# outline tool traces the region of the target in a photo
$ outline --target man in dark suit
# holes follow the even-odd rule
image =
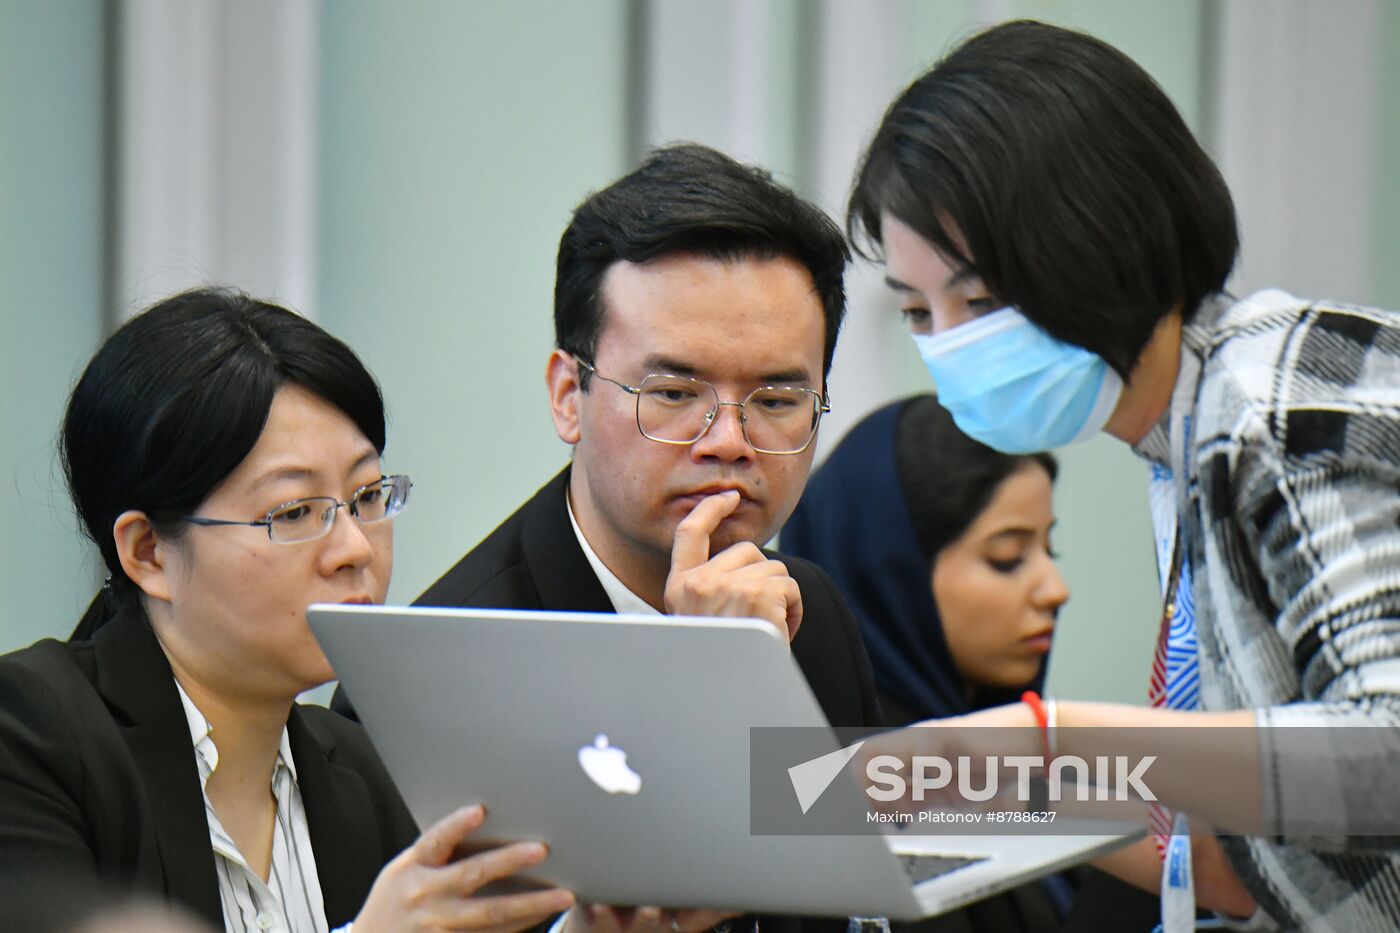
[[[811,466],[818,423],[827,406],[825,381],[844,311],[843,273],[849,253],[833,221],[761,172],[704,147],[685,145],[654,152],[641,167],[580,204],[559,244],[555,293],[556,348],[549,357],[546,380],[555,431],[573,448],[573,462],[418,598],[418,605],[751,617],[768,620],[790,639],[792,651],[830,722],[846,727],[880,724],[870,666],[853,617],[830,579],[813,564],[761,550],[796,506]],[[698,933],[722,918],[711,912],[665,913],[651,907],[637,912],[628,927]],[[571,912],[569,931],[617,926],[618,914],[606,908]]]
[[[844,310],[843,272],[848,256],[840,231],[825,215],[761,172],[704,147],[689,144],[656,151],[641,167],[581,203],[560,241],[555,292],[556,347],[548,361],[546,382],[555,430],[573,449],[572,463],[425,592],[419,605],[739,616],[767,619],[789,636],[795,654],[830,721],[845,727],[879,723],[868,661],[853,618],[831,580],[813,564],[761,551],[795,507],[809,474],[820,416],[827,409],[825,384]]]

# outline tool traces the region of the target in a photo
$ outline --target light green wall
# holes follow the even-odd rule
[[[25,645],[40,637],[67,633],[94,592],[94,580],[53,452],[58,425],[71,383],[99,339],[103,292],[103,141],[104,5],[102,0],[0,0],[0,334],[0,486],[8,520],[0,542],[0,653]]]
[[[1377,206],[1374,230],[1374,261],[1377,279],[1374,292],[1376,305],[1400,311],[1400,3],[1392,1],[1382,4],[1381,72],[1377,193]]]
[[[804,108],[808,105],[801,67],[805,44],[811,40],[812,12],[809,0],[767,0],[767,24],[769,39],[765,95],[770,120],[764,149],[766,167],[784,184],[801,187],[809,167],[809,155],[802,143],[805,129]]]
[[[320,174],[319,321],[354,346],[382,382],[392,418],[386,463],[415,477],[413,506],[396,524],[396,566],[390,600],[410,601],[566,462],[568,449],[553,434],[542,375],[552,343],[553,258],[571,209],[590,189],[605,184],[626,167],[626,3],[620,0],[561,3],[550,0],[384,3],[373,0],[330,0],[322,6]]]
[[[319,319],[360,351],[383,382],[392,417],[388,463],[417,477],[414,507],[398,524],[398,565],[391,599],[409,600],[549,476],[568,456],[549,426],[541,370],[551,344],[550,297],[554,245],[576,201],[627,168],[627,0],[493,0],[384,3],[367,0],[325,0],[321,12]],[[0,0],[0,318],[12,339],[0,341],[0,480],[12,497],[12,531],[0,538],[0,651],[67,631],[98,579],[70,512],[51,450],[67,388],[100,337],[102,316],[104,21],[102,0]],[[1142,468],[1120,444],[1103,439],[1062,453],[1058,546],[1074,597],[1064,613],[1051,687],[1063,695],[1139,699],[1157,611]],[[1157,77],[1194,127],[1201,117],[1201,0],[1020,0],[1013,11],[1086,29],[1122,47]],[[769,101],[775,117],[767,145],[773,169],[805,188],[804,90],[799,69],[813,19],[801,0],[771,0]],[[1400,136],[1400,5],[1385,4],[1376,263],[1378,303],[1400,308]],[[912,23],[904,53],[910,79],[972,30],[972,0],[904,0]],[[928,379],[912,350],[902,359],[901,388],[922,392]]]

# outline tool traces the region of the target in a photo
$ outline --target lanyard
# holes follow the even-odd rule
[[[1170,403],[1168,432],[1169,446],[1168,466],[1152,463],[1149,496],[1155,537],[1160,587],[1168,602],[1173,601],[1182,559],[1180,552],[1183,545],[1179,531],[1179,514],[1186,504],[1185,489],[1188,453],[1193,439],[1193,416],[1198,398],[1201,363],[1195,353],[1183,346],[1177,376]]]
[[[1182,591],[1186,546],[1180,524],[1181,509],[1186,505],[1187,456],[1192,434],[1192,420],[1199,383],[1200,364],[1196,355],[1183,347],[1177,381],[1172,394],[1169,424],[1170,468],[1153,463],[1149,494],[1152,511],[1159,579],[1163,596],[1163,612],[1159,636],[1162,670],[1154,672],[1151,688],[1153,704],[1166,706],[1171,682],[1167,667],[1169,638],[1180,600],[1192,600],[1189,578]],[[1192,872],[1190,828],[1186,813],[1173,813],[1162,866],[1161,899],[1163,933],[1186,933],[1195,929],[1196,908]],[[1192,635],[1189,644],[1194,648],[1194,606],[1188,604],[1183,613]]]

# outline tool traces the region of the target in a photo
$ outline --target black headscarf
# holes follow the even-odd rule
[[[957,671],[945,639],[930,581],[934,554],[925,554],[902,480],[898,450],[901,417],[910,405],[934,405],[931,397],[919,396],[882,407],[854,426],[811,478],[799,505],[781,533],[780,550],[818,563],[834,579],[858,619],[880,693],[912,721],[952,716],[1017,699],[1022,689],[1040,689],[1044,678],[1044,663],[1034,681],[1016,690],[979,690],[970,701],[969,688]],[[945,450],[927,450],[928,470],[957,469],[956,458]],[[943,536],[939,549],[952,540]]]
[[[971,693],[952,660],[932,591],[932,565],[939,551],[956,539],[986,505],[986,500],[958,503],[963,528],[924,528],[922,536],[910,506],[907,487],[913,470],[982,469],[1004,457],[956,432],[950,418],[930,396],[917,396],[879,408],[852,428],[809,481],[801,501],[781,533],[780,550],[813,561],[834,578],[859,622],[889,726],[952,716],[1017,700],[1024,689],[1041,690],[1046,669],[1043,662],[1034,680],[1018,689],[981,689]],[[1074,900],[1073,888],[1065,878],[1056,875],[968,909],[969,924],[1000,928],[1010,919],[997,910],[1021,916],[1026,906],[1006,906],[1041,891],[1056,916],[1063,920]],[[935,436],[916,439],[930,444],[912,464],[900,456],[901,421],[908,413],[923,418]],[[1009,476],[1017,457],[999,463]],[[975,450],[976,468],[965,457]]]

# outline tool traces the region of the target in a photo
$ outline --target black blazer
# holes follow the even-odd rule
[[[570,471],[565,468],[418,598],[414,605],[612,613],[614,608],[578,542],[568,517],[566,499]],[[792,652],[829,721],[835,726],[870,727],[882,725],[870,663],[855,619],[830,578],[815,565],[802,559],[769,553],[786,564],[803,596],[803,621],[792,644]],[[332,707],[344,712],[348,705],[339,693]]]
[[[178,902],[222,930],[222,911],[202,792],[187,722],[167,660],[142,612],[125,612],[114,617],[87,642],[44,641],[0,658],[0,904],[7,886],[26,876],[77,888],[96,881]],[[417,828],[361,728],[326,710],[294,706],[287,727],[330,928],[352,921],[383,864],[416,839]]]

